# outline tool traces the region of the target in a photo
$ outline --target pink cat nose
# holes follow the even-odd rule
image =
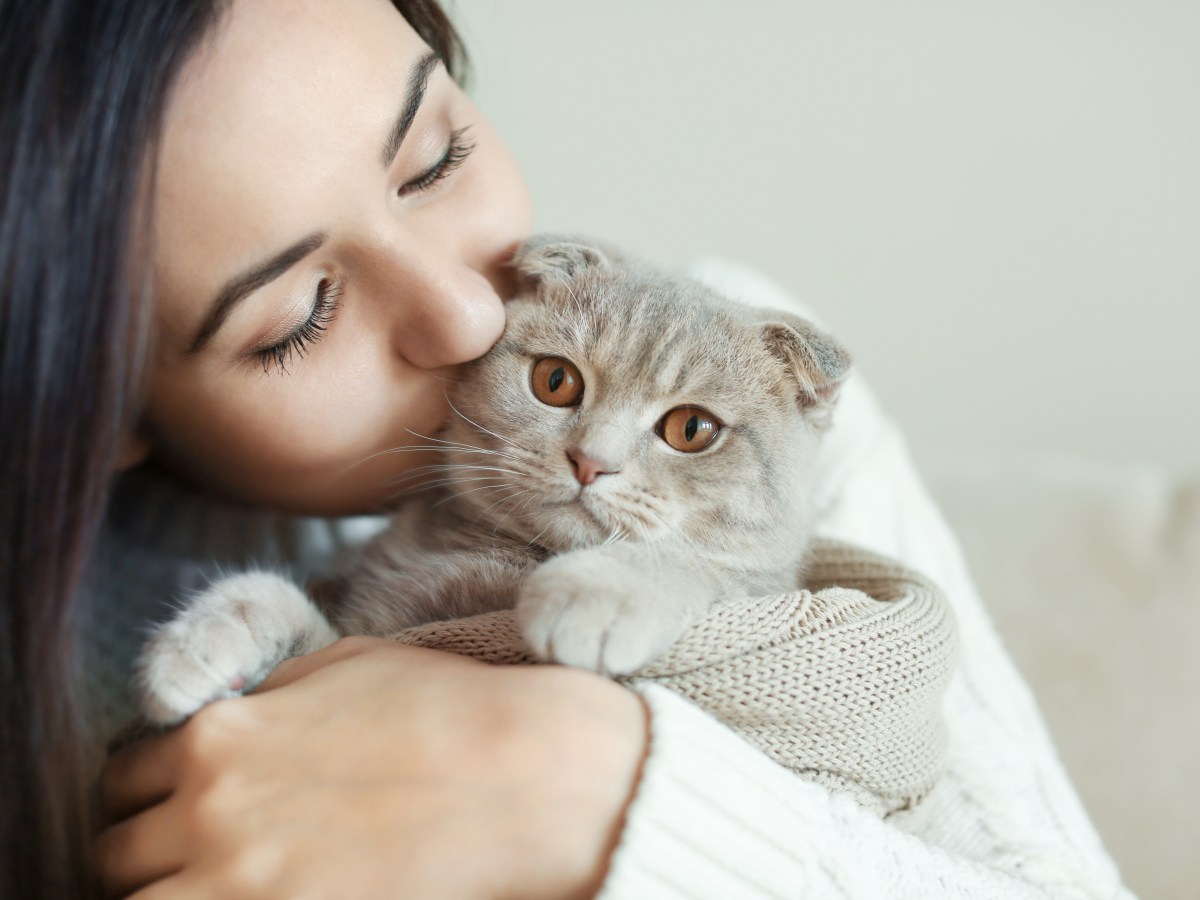
[[[586,486],[592,484],[600,475],[611,474],[616,474],[617,470],[603,461],[587,455],[579,451],[567,451],[567,456],[571,464],[575,478],[582,485]]]

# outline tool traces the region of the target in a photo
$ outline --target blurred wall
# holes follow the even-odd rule
[[[902,422],[918,452],[1053,452],[1195,470],[1200,452],[1200,2],[1164,0],[921,0],[917,3],[681,0],[460,0],[450,5],[474,55],[474,96],[507,137],[533,188],[540,229],[588,231],[670,264],[713,253],[755,267],[807,299],[854,351],[890,411]]]

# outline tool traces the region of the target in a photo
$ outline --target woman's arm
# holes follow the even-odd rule
[[[1072,842],[1081,835],[1064,834],[1065,841],[1043,840],[1044,825],[1035,816],[1024,820],[1034,836],[989,831],[1000,809],[979,814],[968,805],[941,804],[940,834],[915,834],[772,764],[728,729],[664,689],[654,687],[646,694],[652,713],[652,749],[601,897],[605,898],[762,897],[850,898],[872,900],[879,898],[1057,900],[1064,898],[1129,898],[1108,859]],[[1039,812],[1052,817],[1058,810],[1047,803]]]
[[[397,896],[561,898],[592,896],[599,887],[644,755],[646,739],[645,709],[637,696],[593,675],[560,667],[493,667],[459,656],[403,646],[377,639],[353,638],[281,666],[259,693],[210,705],[180,729],[124,749],[110,762],[101,787],[113,824],[99,839],[102,877],[111,895],[144,898],[324,896],[342,898]]]

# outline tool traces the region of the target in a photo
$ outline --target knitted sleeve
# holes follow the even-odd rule
[[[714,719],[658,685],[641,689],[651,713],[651,748],[601,895],[606,898],[674,897],[991,898],[1130,898],[1059,762],[1030,692],[1003,650],[968,575],[956,543],[916,475],[902,440],[859,380],[851,378],[823,453],[816,506],[821,534],[872,548],[925,574],[940,585],[955,613],[959,635],[959,664],[947,690],[943,708],[948,736],[948,767],[928,797],[914,808],[882,820],[849,799],[797,778]],[[708,279],[758,305],[792,305],[785,295],[740,271],[723,268],[702,273]]]
[[[880,816],[911,808],[928,795],[946,765],[946,739],[941,705],[955,656],[954,623],[943,594],[920,575],[884,557],[847,543],[818,539],[811,549],[804,588],[773,595],[728,598],[691,625],[665,653],[633,674],[617,679],[637,690],[650,683],[664,686],[716,717],[772,759],[800,777],[848,794]],[[389,636],[400,642],[472,656],[493,664],[533,664],[512,610],[500,610],[470,617],[426,623]]]

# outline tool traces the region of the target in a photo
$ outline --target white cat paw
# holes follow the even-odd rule
[[[222,579],[191,599],[183,612],[157,630],[144,646],[136,667],[142,713],[152,722],[168,725],[182,721],[210,702],[241,694],[259,684],[278,663],[292,655],[312,649],[311,624],[313,615],[325,622],[297,586],[274,574],[253,572]],[[337,637],[329,626],[327,643]]]
[[[527,577],[520,588],[516,612],[528,648],[540,659],[588,669],[609,676],[626,675],[639,670],[663,652],[683,630],[677,619],[647,594],[645,579],[634,572],[626,571],[601,558],[560,557],[542,565]]]

